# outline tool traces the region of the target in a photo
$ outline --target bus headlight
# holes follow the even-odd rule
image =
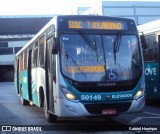
[[[134,98],[134,99],[138,99],[139,98],[144,94],[145,88],[145,84],[142,84],[141,87],[141,89],[139,89]]]
[[[72,94],[70,93],[66,93],[65,95],[67,99],[71,100],[75,100],[76,97]]]
[[[139,90],[136,94],[134,98],[135,99],[136,99],[142,96],[142,90]]]
[[[61,88],[62,92],[66,98],[66,99],[71,100],[76,100],[75,94],[74,96],[70,91],[69,91],[67,87],[60,85],[60,90]]]

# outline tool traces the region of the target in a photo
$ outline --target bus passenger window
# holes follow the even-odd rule
[[[40,38],[39,43],[39,64],[37,64],[41,66],[44,65],[44,45],[45,37],[44,36]]]
[[[23,69],[23,54],[21,54],[20,59],[20,71],[24,70]]]
[[[158,59],[158,52],[159,48],[158,50],[158,45],[156,41],[156,36],[153,34],[151,35],[146,36],[147,49],[145,49],[143,50],[144,60],[147,61],[157,61]]]
[[[23,58],[24,62],[23,60],[23,66],[24,68],[22,69],[26,70],[27,68],[27,52],[26,50],[23,54]]]
[[[32,59],[32,67],[37,67],[37,62],[38,52],[38,48],[35,48],[33,52]]]

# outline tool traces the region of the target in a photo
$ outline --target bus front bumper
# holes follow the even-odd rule
[[[103,110],[107,110],[111,105],[112,108],[110,109],[118,109],[116,114],[120,114],[131,113],[143,112],[145,104],[145,98],[143,95],[141,98],[134,100],[131,102],[125,101],[121,102],[107,103],[98,103],[84,104],[80,102],[67,101],[69,100],[59,98],[58,100],[59,104],[56,114],[60,117],[81,117],[92,116],[96,116],[103,115],[102,112]],[[105,108],[104,109],[101,107],[105,106]],[[126,109],[125,107],[126,105]],[[91,108],[91,112],[90,110]]]

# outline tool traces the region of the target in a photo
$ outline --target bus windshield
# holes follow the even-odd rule
[[[80,34],[62,34],[60,38],[60,42],[61,64],[61,70],[64,76],[65,76],[73,80],[83,82],[96,82],[103,81],[101,82],[114,81],[121,81],[132,80],[136,79],[140,77],[142,71],[142,67],[139,47],[138,46],[138,41],[136,36],[134,35],[121,35],[123,34],[118,35],[119,40],[117,43],[117,35],[97,35],[85,34],[85,37]],[[115,50],[115,42],[119,48]]]

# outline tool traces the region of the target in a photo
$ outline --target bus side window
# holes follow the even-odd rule
[[[45,36],[43,35],[39,40],[39,44],[38,49],[39,47],[39,59],[38,64],[39,66],[43,66],[44,64],[44,50],[45,40]]]
[[[23,69],[26,70],[27,68],[27,51],[24,51],[23,56]]]
[[[143,50],[144,58],[145,61],[157,61],[158,59],[158,45],[156,41],[156,36],[154,34],[146,36],[147,47],[148,48]]]
[[[23,69],[23,52],[20,56],[20,73]]]
[[[32,68],[37,67],[37,63],[38,53],[38,41],[36,41],[35,46],[33,49],[32,60]]]

